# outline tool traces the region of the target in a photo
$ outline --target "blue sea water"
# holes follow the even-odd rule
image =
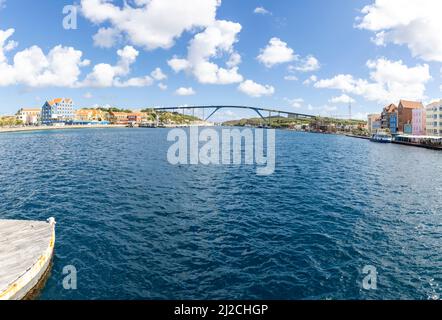
[[[429,299],[440,298],[442,281],[442,152],[395,145],[383,145],[348,137],[279,131],[276,135],[276,171],[272,176],[257,177],[255,166],[172,166],[167,161],[167,129],[87,129],[0,134],[0,219],[44,219],[53,216],[58,220],[56,251],[52,273],[40,299]],[[378,269],[377,289],[368,291],[362,287],[363,267],[370,264]],[[63,267],[74,265],[78,271],[78,290],[64,290],[63,285]]]

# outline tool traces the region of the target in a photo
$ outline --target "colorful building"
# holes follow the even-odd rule
[[[123,112],[110,112],[109,115],[109,119],[112,124],[123,125],[127,125],[129,122],[128,117],[129,113]]]
[[[437,101],[430,104],[426,106],[426,129],[427,135],[432,136],[442,136],[442,99],[439,101]]]
[[[107,116],[106,116],[105,112],[102,111],[97,109],[81,109],[76,111],[75,119],[76,121],[87,122],[102,122],[107,120]]]
[[[16,120],[21,121],[24,125],[36,125],[40,123],[41,117],[41,109],[39,108],[22,108],[17,112],[16,116]]]
[[[412,127],[413,111],[415,109],[424,109],[423,103],[419,102],[403,100],[400,100],[400,102],[398,106],[398,132],[405,133],[409,133],[405,130],[406,128],[408,132],[410,127],[411,129]],[[410,125],[406,127],[405,129],[405,125]]]
[[[381,129],[381,114],[372,114],[368,115],[368,125],[367,123],[369,133],[371,134],[376,132],[379,129]]]
[[[424,109],[413,109],[412,112],[412,134],[416,136],[425,135],[426,135],[426,110]]]
[[[146,114],[144,113],[138,112],[135,112],[128,114],[127,117],[128,122],[131,123],[141,124],[146,118]]]
[[[381,128],[384,129],[389,129],[389,131],[393,134],[397,133],[398,125],[398,108],[395,104],[391,104],[387,106],[386,106],[383,111],[381,115]]]
[[[44,124],[49,125],[64,124],[73,122],[75,118],[75,114],[74,107],[72,99],[64,98],[58,98],[46,102],[43,106],[41,110],[41,122]]]

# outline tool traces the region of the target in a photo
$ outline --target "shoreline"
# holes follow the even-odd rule
[[[58,127],[54,126],[30,127],[5,128],[0,128],[0,134],[3,133],[28,132],[42,131],[55,130],[64,130],[87,129],[91,129],[120,128],[124,128],[127,126],[123,125],[73,125],[71,126],[62,126]]]

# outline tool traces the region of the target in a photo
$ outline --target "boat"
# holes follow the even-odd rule
[[[375,133],[371,136],[370,141],[380,143],[390,143],[394,140],[393,139],[392,135],[388,132],[379,130],[379,131]]]
[[[55,241],[55,219],[51,218],[45,221],[0,220],[0,300],[22,300],[35,298],[46,281],[50,273],[54,251]]]

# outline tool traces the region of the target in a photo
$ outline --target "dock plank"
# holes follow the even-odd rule
[[[11,286],[21,278],[26,278],[25,276],[31,269],[35,270],[35,266],[42,260],[42,256],[45,255],[53,244],[54,226],[47,222],[27,221],[5,220],[0,220],[0,299],[3,292],[7,291]],[[34,279],[37,275],[25,281],[30,283],[39,280]],[[47,261],[45,263],[41,268],[45,267]]]

